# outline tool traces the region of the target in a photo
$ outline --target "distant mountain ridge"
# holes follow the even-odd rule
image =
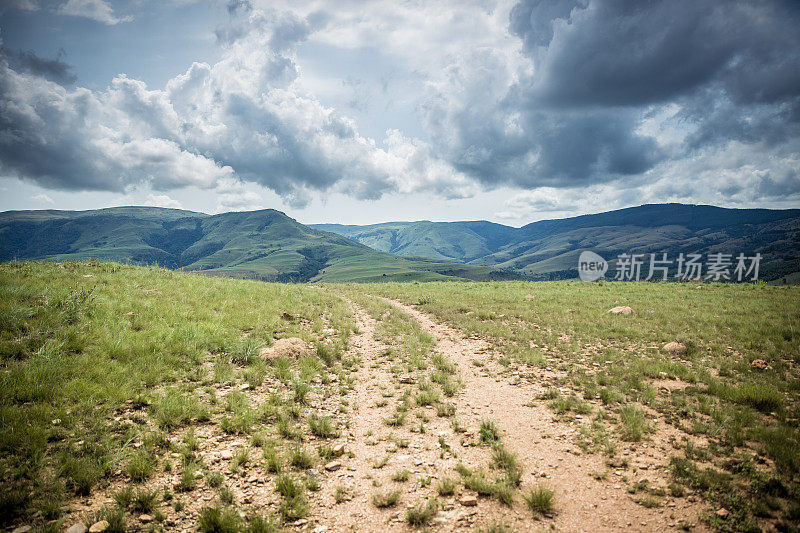
[[[680,204],[653,204],[596,214],[536,222],[517,228],[485,221],[447,222],[393,222],[361,226],[330,224],[303,225],[274,209],[213,215],[175,209],[143,207],[123,207],[84,211],[12,211],[0,213],[0,262],[13,259],[66,260],[99,259],[201,271],[208,274],[282,281],[480,280],[525,278],[532,279],[575,278],[579,252],[590,249],[611,260],[622,253],[667,253],[674,258],[680,253],[762,253],[761,279],[800,282],[800,210],[736,209]]]
[[[709,205],[669,204],[651,204],[596,214],[584,215],[563,219],[539,221],[517,228],[483,221],[467,222],[394,222],[362,226],[350,226],[331,224],[316,224],[310,226],[340,234],[376,249],[401,255],[431,257],[505,269],[536,279],[576,277],[577,257],[583,249],[592,249],[609,260],[622,253],[668,253],[675,257],[681,252],[762,254],[762,279],[773,280],[788,276],[798,278],[800,271],[800,210],[730,209]]]
[[[273,209],[212,215],[173,209],[141,207],[120,207],[88,211],[12,211],[0,213],[0,260],[29,259],[61,261],[95,259],[158,265],[204,272],[208,274],[253,278],[274,281],[351,281],[468,279],[472,280],[513,279],[515,275],[488,267],[467,265],[454,262],[406,258],[377,251],[342,236],[310,228]]]

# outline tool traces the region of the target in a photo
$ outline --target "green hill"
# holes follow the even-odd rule
[[[491,254],[511,239],[517,230],[510,227],[485,221],[465,222],[441,222],[420,221],[416,222],[393,222],[362,226],[356,226],[333,224],[319,224],[309,226],[317,229],[340,234],[380,251],[407,256],[415,256],[466,262]]]
[[[540,221],[518,228],[485,222],[396,222],[364,226],[316,225],[312,227],[338,233],[374,248],[402,255],[422,256],[506,269],[532,278],[567,278],[576,276],[577,257],[583,249],[592,249],[609,260],[622,253],[667,253],[674,258],[679,253],[762,253],[761,279],[770,280],[794,279],[793,273],[800,272],[800,210],[737,209],[681,204],[657,204],[564,219]]]
[[[136,207],[121,207],[89,211],[25,211],[0,213],[0,260],[25,259],[60,261],[93,259],[140,264],[157,264],[171,268],[199,271],[209,274],[277,281],[370,281],[387,280],[504,279],[515,276],[488,267],[467,265],[447,261],[400,257],[377,251],[339,235],[310,228],[275,210],[227,213],[212,215],[172,209]]]

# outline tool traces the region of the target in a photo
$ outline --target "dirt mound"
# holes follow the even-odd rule
[[[259,355],[263,358],[268,359],[274,359],[279,357],[298,358],[304,355],[309,355],[312,351],[312,347],[306,342],[300,338],[293,337],[289,338],[284,338],[276,340],[272,346],[260,349]]]

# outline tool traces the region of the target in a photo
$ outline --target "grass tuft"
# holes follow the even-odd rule
[[[554,506],[554,491],[548,487],[540,484],[530,488],[523,496],[523,499],[526,505],[535,517],[551,514]]]

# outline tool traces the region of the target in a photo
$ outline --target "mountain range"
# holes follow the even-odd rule
[[[361,226],[330,224],[304,225],[274,209],[213,215],[174,209],[146,207],[123,207],[84,211],[11,211],[0,213],[0,260],[29,259],[61,261],[95,259],[157,265],[219,275],[277,281],[405,281],[575,278],[579,252],[588,248],[609,259],[623,253],[701,253],[762,254],[760,279],[800,282],[800,210],[736,209],[680,204],[655,204],[563,219],[538,221],[519,228],[485,221],[457,222],[393,222]]]
[[[149,207],[119,207],[87,211],[12,211],[0,213],[0,261],[23,259],[62,261],[95,259],[140,264],[157,264],[162,266],[203,272],[207,274],[259,279],[267,281],[353,281],[410,280],[425,281],[451,279],[485,280],[515,278],[514,274],[483,266],[467,265],[450,261],[408,258],[375,250],[339,235],[310,228],[273,209],[212,215],[181,210]]]
[[[421,256],[505,269],[533,279],[573,278],[577,276],[576,268],[580,252],[589,248],[609,260],[623,253],[632,254],[668,253],[668,257],[676,258],[679,253],[729,253],[762,254],[761,279],[772,280],[800,273],[800,210],[730,209],[712,206],[679,204],[651,204],[618,210],[563,219],[539,221],[517,228],[484,221],[464,222],[393,222],[361,226],[330,224],[316,224],[311,227],[337,233],[378,250],[404,256]]]

